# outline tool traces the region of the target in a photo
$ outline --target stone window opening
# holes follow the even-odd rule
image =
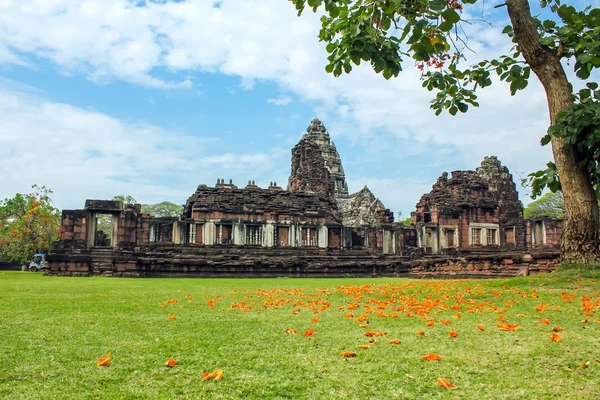
[[[447,229],[446,231],[447,247],[452,248],[456,246],[454,242],[455,230],[453,229]]]
[[[275,231],[275,242],[278,246],[285,247],[289,247],[289,227],[285,226],[279,226]]]
[[[316,247],[317,245],[317,232],[316,228],[302,228],[302,240],[301,245],[303,246],[312,247]]]
[[[249,245],[261,245],[262,243],[262,236],[263,234],[262,225],[247,225],[246,228],[246,244]]]
[[[533,244],[544,244],[545,242],[544,222],[542,221],[534,221],[533,226]]]
[[[506,241],[506,244],[515,244],[515,227],[509,227],[511,228],[506,228],[504,229]]]
[[[231,244],[232,242],[232,226],[230,225],[219,224],[217,225],[216,226],[216,244]]]
[[[481,243],[481,229],[479,228],[472,228],[471,233],[471,244],[476,245],[482,244]]]
[[[112,246],[112,241],[114,234],[114,220],[113,214],[102,213],[98,213],[94,216],[96,217],[96,221],[94,233],[94,247],[108,247]]]
[[[486,229],[487,243],[487,245],[497,245],[496,237],[497,231],[496,229]]]

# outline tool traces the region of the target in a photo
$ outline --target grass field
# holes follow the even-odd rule
[[[361,399],[490,398],[495,399],[600,398],[600,273],[578,274],[572,271],[543,276],[489,281],[414,281],[402,279],[160,279],[60,278],[22,272],[0,272],[0,398],[15,399],[131,398],[148,399],[254,398]],[[201,381],[202,372],[223,369],[223,380]],[[110,366],[97,366],[97,360],[111,351]],[[435,382],[441,377],[455,385],[455,389],[444,389]],[[431,353],[441,356],[441,361],[427,361],[422,358]],[[179,361],[172,369],[164,365],[169,357]],[[339,355],[347,350],[357,355],[348,359]],[[364,336],[368,332],[385,332],[386,336]],[[561,341],[550,342],[553,333],[560,336]],[[285,329],[296,329],[298,334],[286,333]],[[315,329],[312,336],[303,335],[309,329]],[[368,343],[367,350],[356,347]],[[400,344],[388,343],[399,338]]]

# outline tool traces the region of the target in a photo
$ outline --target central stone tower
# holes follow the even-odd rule
[[[345,175],[340,156],[334,143],[330,141],[330,136],[322,122],[318,119],[314,118],[307,129],[307,133],[302,137],[311,139],[320,146],[322,156],[326,167],[329,172],[329,178],[333,186],[334,196],[344,196],[348,195],[348,187],[346,182]]]

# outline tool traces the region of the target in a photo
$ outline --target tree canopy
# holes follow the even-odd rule
[[[564,200],[561,192],[547,192],[536,200],[528,204],[524,209],[524,214],[525,218],[539,218],[543,217],[555,219],[562,219],[564,216]]]
[[[23,262],[31,259],[36,252],[47,252],[55,241],[59,238],[61,216],[60,211],[52,206],[50,196],[53,191],[43,186],[32,185],[33,192],[28,194],[16,194],[12,199],[5,199],[0,202],[0,257],[12,261]]]
[[[422,86],[437,93],[430,105],[437,115],[446,110],[452,115],[467,112],[470,106],[478,106],[477,91],[493,84],[493,75],[508,83],[512,95],[526,88],[533,72],[545,89],[549,110],[551,127],[541,141],[542,145],[552,143],[554,162],[548,163],[547,168],[530,175],[534,195],[540,195],[546,186],[553,191],[563,190],[566,222],[561,245],[563,260],[573,262],[592,262],[600,259],[600,222],[595,190],[600,186],[600,96],[597,83],[590,80],[592,71],[600,66],[600,9],[589,6],[582,10],[555,0],[540,0],[547,19],[532,16],[528,0],[507,0],[495,7],[505,7],[511,22],[503,31],[515,45],[508,53],[470,65],[465,63],[470,52],[465,24],[478,23],[471,17],[490,5],[483,1],[467,0],[290,0],[301,14],[308,6],[314,11],[325,9],[318,38],[327,43],[328,62],[325,69],[336,76],[351,72],[354,66],[368,61],[373,69],[388,79],[399,75],[407,59],[413,62],[421,72]],[[583,81],[585,88],[575,93],[562,64],[563,59],[568,61],[578,79]]]
[[[179,217],[183,211],[183,207],[174,203],[165,201],[159,203],[153,204],[142,204],[141,211],[149,214],[153,217],[157,218],[164,217]],[[127,204],[136,204],[137,200],[133,196],[129,195],[115,195],[112,200],[121,201]]]

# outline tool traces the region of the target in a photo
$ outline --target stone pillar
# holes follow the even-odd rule
[[[215,223],[213,222],[206,222],[203,226],[203,235],[204,243],[207,245],[214,245],[215,243]]]
[[[317,237],[318,242],[317,243],[319,248],[327,248],[328,246],[328,230],[327,226],[321,226],[317,228],[318,232]]]
[[[290,247],[301,247],[301,227],[299,224],[295,223],[291,225],[290,226]]]
[[[262,246],[265,247],[272,247],[274,246],[274,242],[275,230],[276,229],[275,225],[273,221],[268,221],[267,223],[263,225],[262,230]]]
[[[245,237],[245,228],[246,228],[244,224],[240,222],[236,223],[233,223],[232,228],[232,241],[234,245],[244,245],[246,244]]]

